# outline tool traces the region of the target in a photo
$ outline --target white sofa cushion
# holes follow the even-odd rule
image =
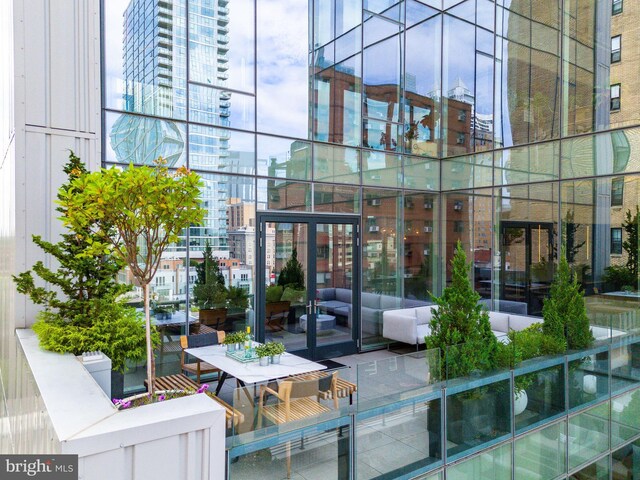
[[[542,318],[522,316],[520,315],[509,315],[509,328],[516,331],[521,331],[536,323],[540,323],[543,321]]]
[[[509,314],[501,312],[489,311],[489,317],[492,331],[497,331],[505,333],[509,331]]]
[[[418,325],[417,326],[417,340],[418,344],[424,344],[425,342],[425,336],[430,336],[431,334],[430,324],[420,324]]]
[[[414,308],[418,324],[430,324],[432,317],[432,309],[437,311],[438,305],[434,305],[430,306],[418,307]]]

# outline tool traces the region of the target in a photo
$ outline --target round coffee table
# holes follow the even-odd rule
[[[334,329],[336,325],[336,317],[332,315],[324,314],[316,314],[316,331],[321,331]],[[300,327],[302,331],[307,331],[307,314],[300,315]]]

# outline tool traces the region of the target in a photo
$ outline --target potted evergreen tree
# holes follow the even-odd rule
[[[213,256],[210,244],[207,241],[203,254],[203,261],[196,266],[196,271],[197,277],[194,285],[193,294],[193,298],[194,302],[199,309],[199,319],[201,323],[219,328],[221,323],[224,324],[227,313],[227,303],[228,291],[225,285],[225,279],[219,267],[219,262]]]
[[[89,225],[69,227],[58,243],[47,242],[35,234],[32,238],[34,243],[46,253],[52,256],[60,267],[56,269],[47,267],[39,260],[30,270],[13,277],[19,292],[28,296],[35,304],[44,306],[44,310],[39,313],[33,328],[39,339],[42,348],[55,352],[79,355],[86,351],[101,351],[112,360],[112,395],[122,396],[125,360],[138,361],[144,358],[145,346],[144,321],[133,308],[126,307],[121,297],[133,288],[129,285],[117,283],[116,277],[125,264],[119,257],[102,253],[90,256],[82,256],[86,249],[99,238],[92,233],[92,228],[111,229],[105,220],[94,217]],[[79,157],[70,151],[69,160],[64,169],[68,181],[57,191],[59,200],[69,191],[73,182],[88,172]],[[67,207],[61,206],[57,208],[63,219],[69,215]],[[36,285],[36,277],[53,287],[48,289]],[[153,332],[153,342],[159,341],[157,335]]]
[[[434,309],[430,325],[431,335],[425,337],[426,349],[439,349],[441,357],[439,375],[441,379],[452,379],[476,374],[496,368],[503,357],[502,348],[491,330],[488,312],[478,303],[480,296],[473,288],[469,278],[471,264],[467,263],[466,255],[459,240],[452,261],[452,281],[450,286],[446,287],[441,297],[433,297],[438,308]],[[450,396],[447,400],[447,439],[458,444],[468,443],[475,437],[490,436],[498,423],[500,431],[507,428],[508,416],[495,414],[502,409],[506,410],[504,395],[497,396],[485,389],[479,390],[475,389],[466,394]],[[428,420],[436,422],[436,417]]]

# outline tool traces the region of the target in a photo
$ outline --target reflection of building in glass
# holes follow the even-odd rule
[[[152,118],[127,115],[122,115],[115,121],[110,134],[111,146],[120,162],[144,165],[153,165],[155,160],[159,157],[163,157],[169,167],[175,167],[184,151],[185,140],[181,131],[174,122]]]

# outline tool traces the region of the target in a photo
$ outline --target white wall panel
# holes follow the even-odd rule
[[[65,179],[61,169],[68,157],[68,150],[72,149],[82,158],[91,170],[99,168],[101,162],[100,141],[100,43],[99,0],[14,0],[14,52],[21,60],[15,64],[16,146],[16,169],[14,178],[16,191],[16,259],[15,272],[23,271],[42,258],[40,250],[33,247],[31,240],[33,234],[41,235],[47,240],[56,241],[63,229],[57,218],[55,201],[57,189]],[[37,311],[25,297],[18,296],[16,304],[16,327],[32,325]]]
[[[16,15],[20,18],[15,26],[16,42],[16,57],[24,56],[24,72],[16,71],[16,82],[24,85],[24,96],[16,96],[16,109],[24,109],[24,120],[25,124],[42,125],[47,125],[47,113],[49,109],[47,100],[46,81],[49,62],[53,60],[46,46],[46,40],[48,31],[47,18],[47,0],[26,0],[22,2],[15,2]]]

